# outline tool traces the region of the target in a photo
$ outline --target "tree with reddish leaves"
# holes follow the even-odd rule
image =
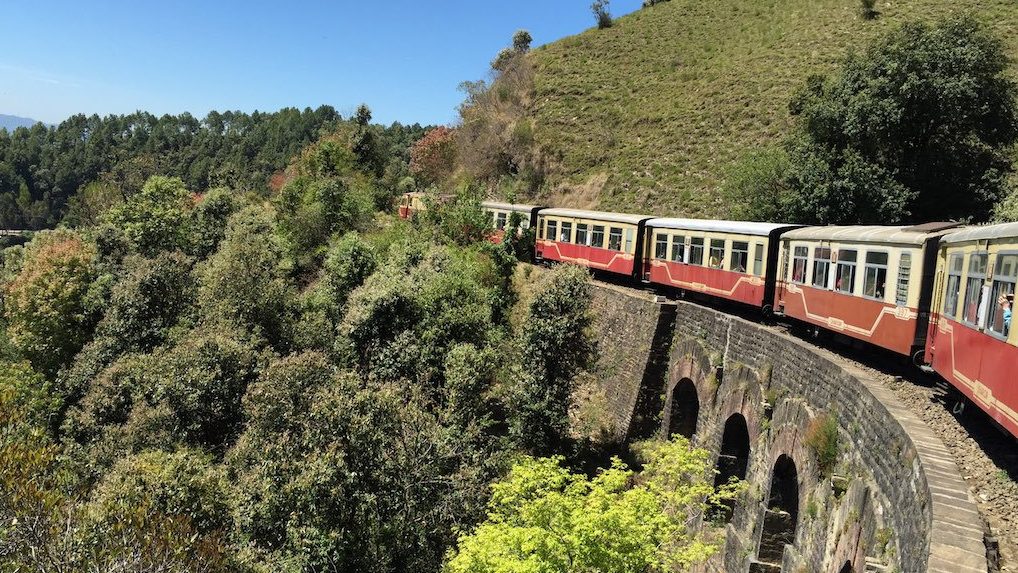
[[[456,151],[455,134],[454,130],[444,126],[439,126],[426,133],[424,137],[414,144],[410,151],[411,159],[410,168],[415,177],[425,184],[432,184],[441,182],[451,176],[455,168]]]

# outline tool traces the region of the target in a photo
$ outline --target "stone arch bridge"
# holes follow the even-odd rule
[[[715,455],[720,481],[732,476],[747,479],[751,487],[730,507],[722,509],[712,520],[723,524],[724,550],[703,568],[707,571],[839,573],[873,571],[986,573],[987,564],[982,521],[951,456],[937,437],[885,388],[852,363],[778,331],[695,304],[658,301],[650,294],[611,285],[597,284],[593,304],[600,348],[596,382],[609,419],[608,429],[619,442],[680,433]],[[826,422],[828,436],[836,430],[839,455],[834,466],[821,467],[816,444]]]

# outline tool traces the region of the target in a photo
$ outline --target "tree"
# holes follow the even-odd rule
[[[193,198],[180,179],[153,175],[145,184],[140,193],[132,197],[126,202],[111,209],[106,217],[107,221],[117,228],[121,229],[133,249],[145,255],[151,255],[164,250],[186,250],[189,242],[188,214],[193,206]]]
[[[595,0],[591,6],[591,10],[595,18],[595,20],[599,29],[603,29],[611,27],[614,22],[610,13],[610,0]]]
[[[801,223],[896,223],[959,219],[986,220],[995,204],[1004,196],[1007,175],[1012,168],[1008,150],[1018,139],[1015,83],[1006,77],[1007,59],[1001,43],[975,20],[960,17],[935,24],[909,23],[880,39],[863,52],[848,55],[836,77],[812,77],[790,105],[797,118],[798,132],[789,144],[790,162],[789,185],[796,193],[789,197],[786,214]]]
[[[514,33],[512,40],[512,49],[518,53],[522,54],[528,52],[530,49],[532,41],[532,36],[527,30],[521,29]]]
[[[331,297],[334,303],[338,308],[344,306],[349,295],[353,290],[365,282],[377,267],[377,257],[371,246],[355,232],[345,234],[331,246],[326,256],[324,264],[324,277],[330,291]]]
[[[202,319],[212,323],[220,322],[247,329],[256,335],[263,336],[275,344],[284,343],[290,318],[291,287],[288,278],[283,246],[274,232],[274,213],[268,206],[258,205],[243,209],[231,217],[219,250],[204,264],[199,273],[198,301]]]
[[[532,299],[519,341],[521,372],[517,377],[517,385],[513,392],[513,432],[518,441],[531,451],[539,454],[559,451],[568,440],[569,420],[568,413],[574,386],[574,377],[592,362],[595,347],[588,331],[591,323],[590,309],[591,283],[587,270],[578,266],[564,265],[551,272]]]
[[[244,404],[249,422],[247,430],[230,455],[229,462],[238,477],[237,523],[252,547],[294,560],[301,571],[331,570],[376,572],[437,570],[455,528],[473,518],[483,506],[484,485],[490,474],[484,466],[497,457],[493,451],[468,451],[455,433],[445,431],[409,387],[366,386],[351,373],[336,372],[320,354],[306,353],[277,360],[251,388]]]
[[[210,190],[198,198],[197,204],[190,214],[189,226],[191,231],[190,252],[199,259],[204,259],[215,252],[224,236],[229,217],[241,207],[241,202],[232,191],[226,188],[221,187]]]
[[[515,465],[507,477],[493,486],[487,519],[472,532],[461,535],[444,568],[445,573],[587,572],[622,573],[668,572],[705,560],[718,549],[691,531],[687,524],[719,499],[731,497],[732,490],[715,491],[707,480],[709,453],[703,450],[691,449],[685,439],[677,436],[673,442],[653,445],[646,450],[647,459],[643,473],[638,475],[614,457],[611,467],[590,478],[565,469],[562,458],[524,458]]]
[[[20,269],[4,287],[3,309],[10,341],[37,370],[51,378],[72,359],[90,337],[95,318],[88,300],[88,293],[95,277],[95,249],[76,233],[65,231],[38,233],[26,247]]]
[[[992,221],[999,223],[1018,221],[1018,189],[1012,189],[1010,193],[1006,196],[1004,200],[997,204],[994,208]]]
[[[447,180],[454,172],[457,153],[455,131],[444,126],[440,126],[431,130],[410,148],[410,169],[416,178],[426,184],[438,184]]]

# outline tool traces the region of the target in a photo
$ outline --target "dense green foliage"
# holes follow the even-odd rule
[[[187,189],[199,193],[222,185],[238,192],[264,192],[274,183],[293,156],[320,137],[348,124],[331,106],[322,106],[314,110],[287,108],[273,113],[211,112],[202,120],[188,114],[156,116],[143,112],[119,116],[75,115],[53,128],[38,124],[30,128],[20,128],[11,133],[0,129],[0,228],[41,228],[54,226],[66,214],[71,224],[88,225],[94,223],[96,214],[138,192],[151,175],[165,175],[180,178]],[[397,182],[408,174],[408,146],[421,137],[426,129],[418,125],[404,126],[397,123],[389,127],[363,125],[359,151],[376,175],[384,180],[390,192],[395,193]],[[370,112],[366,110],[351,121],[370,121]]]
[[[3,250],[0,272],[0,569],[81,572],[92,570],[171,571],[440,571],[458,536],[481,522],[495,482],[521,453],[576,455],[568,417],[575,377],[592,362],[588,274],[578,266],[556,268],[523,293],[514,287],[515,266],[527,237],[495,245],[477,186],[465,185],[452,200],[438,202],[412,223],[376,211],[387,206],[389,166],[407,166],[408,150],[387,151],[364,108],[350,121],[295,155],[269,199],[220,187],[196,194],[182,178],[153,175],[127,195],[103,180],[87,188],[76,208],[75,230],[41,231],[27,245]],[[660,506],[644,505],[642,515],[661,523]]]
[[[812,77],[790,106],[800,128],[788,145],[790,157],[788,180],[793,193],[786,197],[784,215],[798,222],[843,224],[913,222],[965,219],[987,220],[994,205],[1006,195],[1007,176],[1013,167],[1007,154],[1018,139],[1018,88],[1003,75],[1008,64],[1002,44],[973,19],[953,19],[930,26],[910,23],[861,52],[849,55],[835,78]]]

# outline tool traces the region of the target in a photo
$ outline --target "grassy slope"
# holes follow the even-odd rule
[[[549,204],[692,216],[724,216],[727,210],[717,191],[730,164],[750,149],[778,141],[789,128],[788,100],[810,73],[829,72],[851,47],[863,47],[870,38],[912,19],[932,19],[955,13],[969,13],[988,23],[1006,43],[1010,55],[1018,60],[1018,4],[1013,0],[918,0],[878,1],[879,19],[866,22],[858,16],[859,0],[672,0],[619,19],[610,30],[591,30],[533,51],[536,68],[534,114],[537,142],[561,169],[549,182],[561,184],[543,199]]]

